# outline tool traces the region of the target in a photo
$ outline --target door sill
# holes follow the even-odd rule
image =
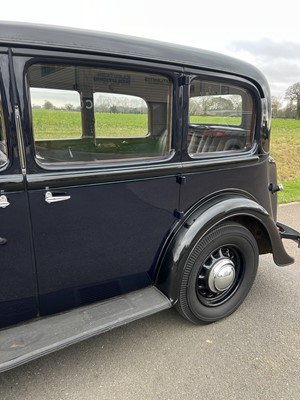
[[[141,318],[153,314],[171,307],[171,302],[156,287],[147,287],[147,288],[116,297],[94,304],[69,311],[65,313],[54,315],[13,327],[0,331],[0,372],[13,368],[40,357],[47,354],[61,349],[99,334]]]

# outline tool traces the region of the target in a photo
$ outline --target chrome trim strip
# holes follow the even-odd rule
[[[20,115],[19,108],[16,104],[14,107],[15,113],[15,120],[17,136],[18,145],[18,149],[20,161],[21,168],[23,176],[27,175],[26,174],[26,161],[24,144],[22,130],[21,120]]]

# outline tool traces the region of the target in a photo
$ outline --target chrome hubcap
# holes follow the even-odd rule
[[[233,283],[235,279],[235,270],[234,263],[230,259],[226,258],[227,259],[222,259],[216,262],[214,266],[210,269],[208,280],[208,285],[211,292],[215,293],[222,292],[230,288]]]
[[[237,248],[233,246],[223,246],[218,248],[209,255],[201,266],[198,273],[198,278],[196,281],[196,293],[198,298],[201,303],[209,307],[213,307],[218,306],[229,300],[239,288],[244,272],[243,264],[241,255]]]

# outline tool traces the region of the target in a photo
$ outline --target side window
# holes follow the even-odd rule
[[[36,158],[39,163],[44,164],[95,163],[113,164],[131,162],[145,162],[155,159],[163,159],[170,154],[170,129],[172,93],[172,85],[166,77],[159,75],[139,72],[78,66],[33,64],[29,68],[27,76],[30,91],[32,114],[32,121]]]
[[[1,92],[0,94],[0,168],[4,166],[8,161],[8,153],[6,135],[5,122],[3,109],[2,104]]]
[[[189,108],[188,152],[191,157],[196,158],[202,157],[210,153],[227,154],[246,151],[252,147],[253,141],[254,113],[254,103],[251,93],[247,90],[241,87],[222,82],[205,80],[197,78],[192,81],[190,89]]]

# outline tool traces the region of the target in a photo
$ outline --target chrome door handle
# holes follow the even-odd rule
[[[49,191],[48,190],[45,194],[45,200],[48,204],[52,203],[59,202],[67,200],[68,200],[72,197],[70,195],[66,195],[58,194],[56,195]]]
[[[8,201],[6,196],[5,195],[1,195],[0,198],[0,206],[1,208],[5,208],[10,205],[9,201]]]

